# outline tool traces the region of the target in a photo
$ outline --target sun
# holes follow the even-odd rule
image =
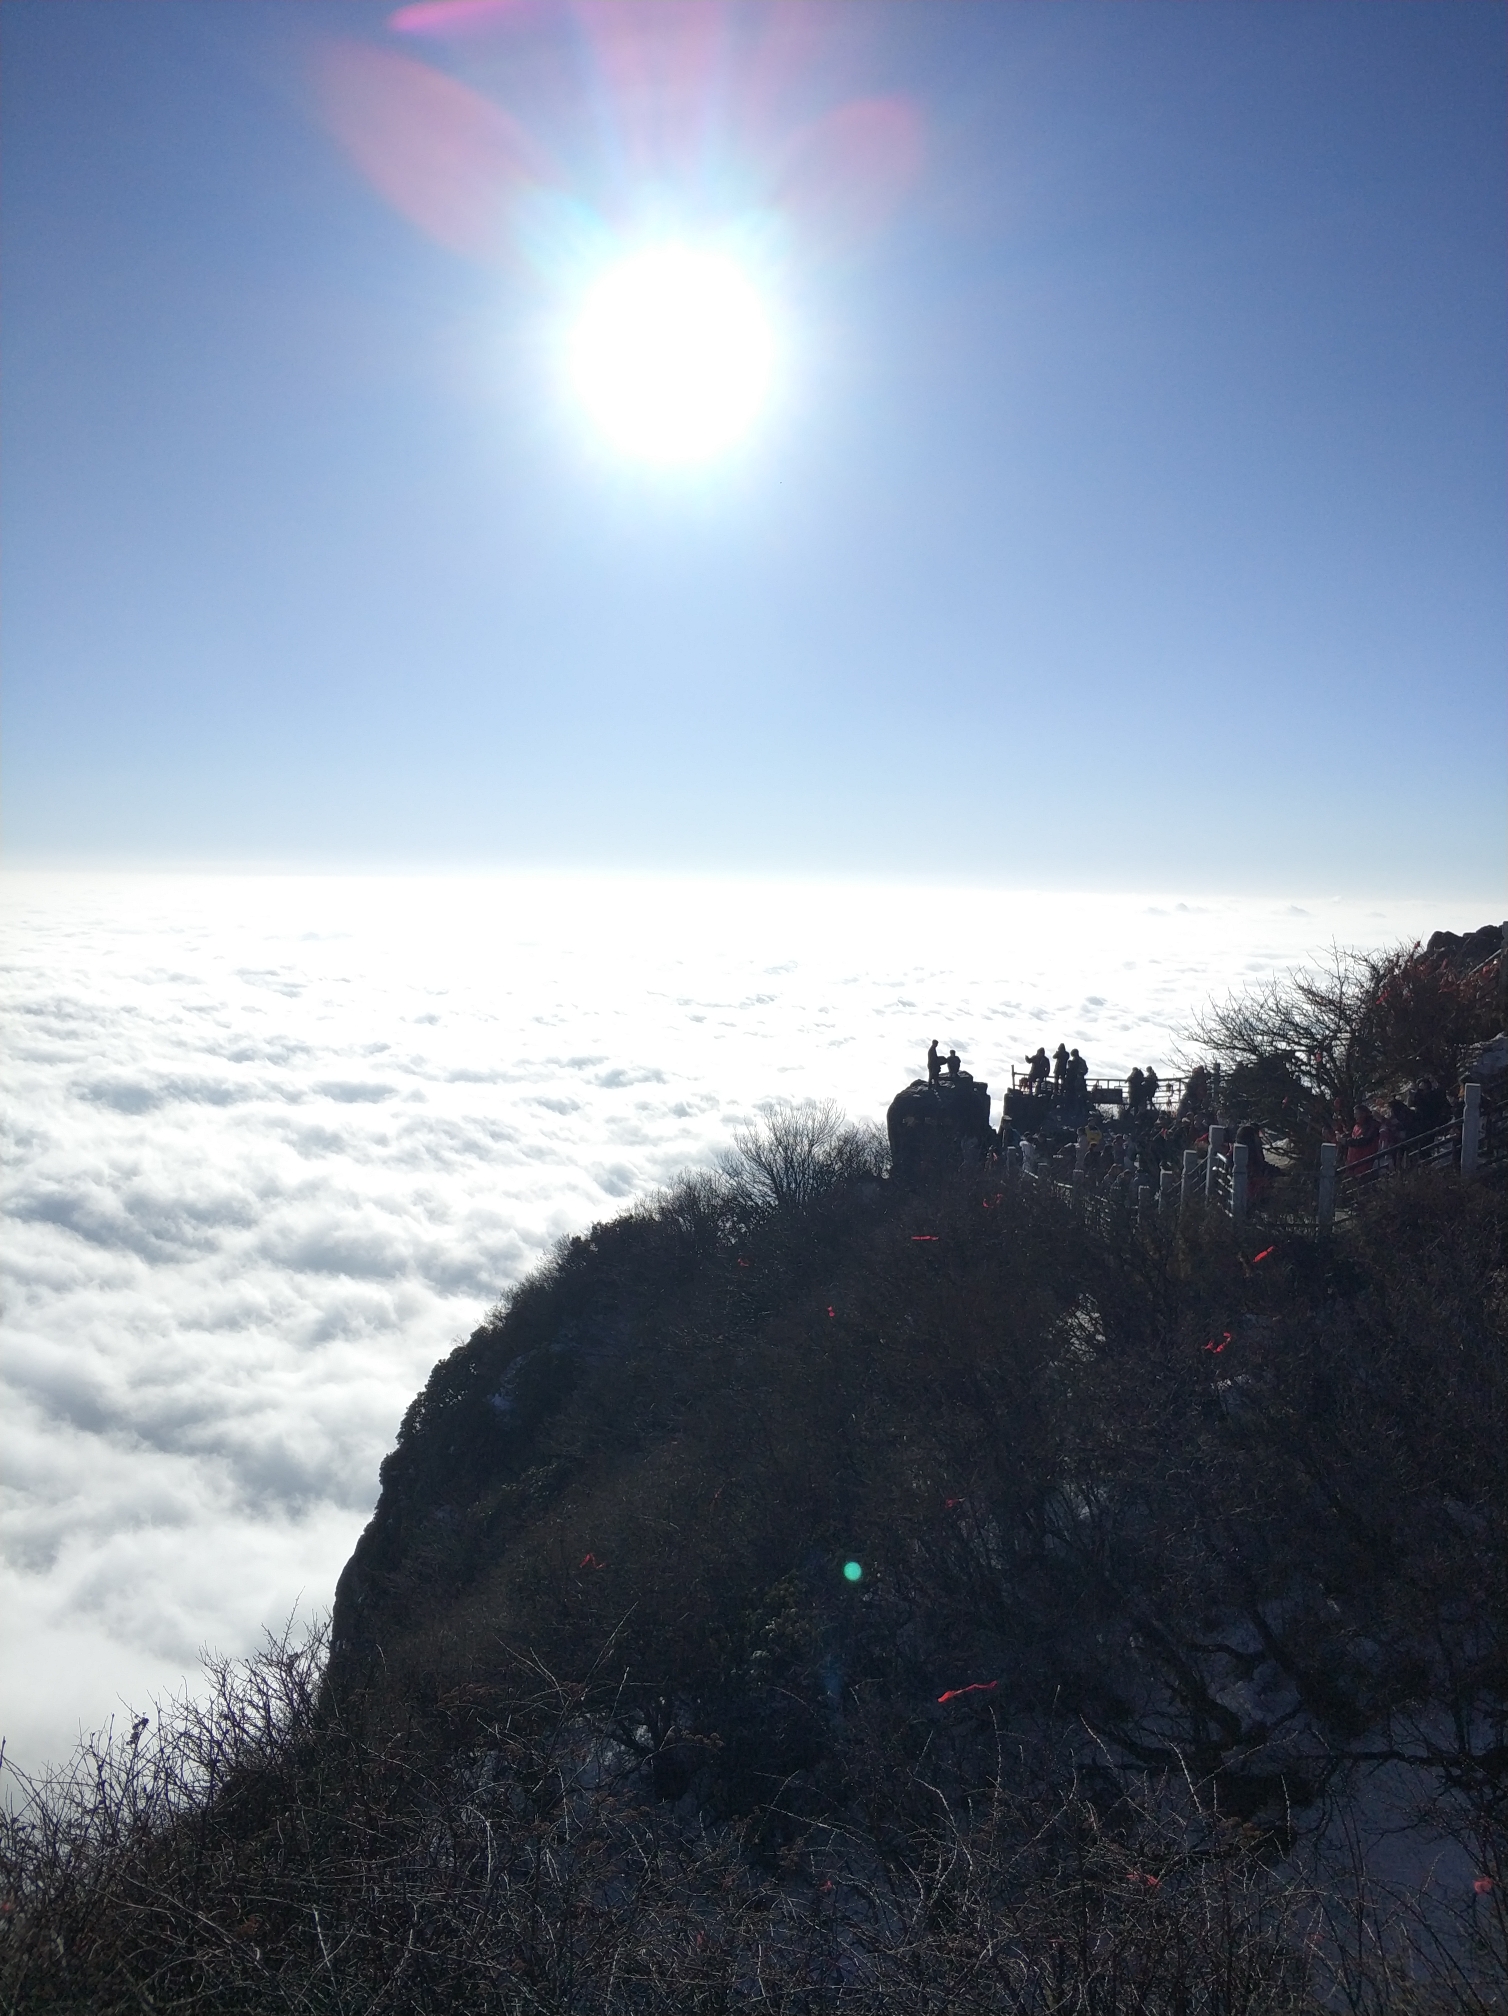
[[[599,429],[615,450],[644,461],[665,464],[702,462],[732,446],[747,432],[769,395],[775,363],[774,330],[758,288],[735,260],[719,251],[672,243],[641,249],[612,264],[589,290],[571,338],[570,369],[575,392]]]

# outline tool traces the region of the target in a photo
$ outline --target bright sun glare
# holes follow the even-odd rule
[[[609,268],[590,291],[573,334],[571,364],[576,392],[613,447],[641,459],[664,464],[702,461],[734,443],[754,420],[767,395],[774,365],[774,337],[765,305],[746,273],[725,254],[671,244],[639,251]]]

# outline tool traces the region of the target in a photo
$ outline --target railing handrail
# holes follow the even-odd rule
[[[1347,1160],[1337,1168],[1337,1178],[1355,1180],[1360,1176],[1374,1174],[1379,1160],[1412,1155],[1415,1160],[1425,1159],[1422,1151],[1428,1149],[1432,1160],[1435,1153],[1448,1145],[1454,1146],[1460,1140],[1461,1122],[1457,1117],[1403,1140],[1383,1146],[1375,1142],[1364,1159],[1353,1165]],[[1346,1137],[1341,1137],[1336,1144],[1338,1152],[1347,1150],[1353,1143]]]
[[[1126,1076],[1099,1073],[1091,1078],[1086,1089],[1091,1104],[1095,1103],[1095,1094],[1119,1090],[1122,1096],[1120,1103],[1125,1104]],[[1188,1075],[1159,1076],[1157,1099],[1150,1104],[1159,1111],[1163,1105],[1174,1106],[1178,1101],[1170,1096],[1165,1100],[1163,1095],[1177,1093],[1180,1097],[1188,1082]],[[1010,1065],[1011,1090],[1027,1090],[1033,1082],[1026,1073],[1019,1073],[1016,1065]],[[1034,1081],[1057,1091],[1061,1089],[1057,1081],[1049,1079]]]
[[[1180,1214],[1192,1205],[1228,1214],[1238,1226],[1257,1199],[1248,1189],[1247,1150],[1233,1141],[1228,1157],[1225,1139],[1185,1150],[1182,1166],[1133,1171],[1113,1162],[1090,1171],[1077,1166],[1071,1145],[1037,1158],[1032,1179],[1071,1196],[1077,1207],[1103,1226],[1113,1211],[1131,1205],[1145,1231],[1149,1201],[1159,1223],[1166,1223],[1170,1210]],[[1358,1200],[1374,1181],[1408,1164],[1427,1170],[1447,1161],[1467,1178],[1483,1165],[1508,1160],[1508,1129],[1492,1125],[1493,1114],[1468,1098],[1465,1113],[1382,1148],[1374,1144],[1357,1163],[1337,1165],[1341,1151],[1356,1144],[1346,1139],[1321,1146],[1317,1212],[1268,1220],[1269,1224],[1314,1224],[1322,1235],[1334,1224],[1342,1181],[1349,1198]],[[1019,1150],[1006,1151],[1018,1177],[1027,1175]],[[1344,1207],[1347,1218],[1358,1206],[1349,1200]]]

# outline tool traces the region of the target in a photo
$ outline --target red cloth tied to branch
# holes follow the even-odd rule
[[[999,1682],[976,1683],[957,1689],[947,1690],[937,1698],[939,1705],[972,1693],[995,1691]]]

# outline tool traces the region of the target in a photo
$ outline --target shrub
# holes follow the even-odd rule
[[[1315,2016],[1337,2007],[1406,2012],[1497,2007],[1504,1935],[1500,1898],[1434,1917],[1366,1884],[1328,1888],[1276,1862],[1250,1829],[1222,1820],[1176,1779],[1082,1771],[985,1709],[969,1719],[977,1771],[918,1769],[889,1712],[860,1715],[847,1745],[852,1797],[838,1823],[797,1825],[776,1858],[751,1853],[747,1828],[713,1828],[636,1795],[574,1688],[526,1662],[486,1715],[446,1700],[377,1741],[331,1711],[310,1715],[318,1641],[215,1671],[208,1704],[175,1707],[124,1739],[94,1742],[47,1784],[26,1786],[0,1817],[0,2008],[57,2016],[124,2016],[124,2012],[420,2012],[420,2016],[705,2016],[745,2008],[789,2016],[836,2009],[866,2016],[1060,2016]]]

